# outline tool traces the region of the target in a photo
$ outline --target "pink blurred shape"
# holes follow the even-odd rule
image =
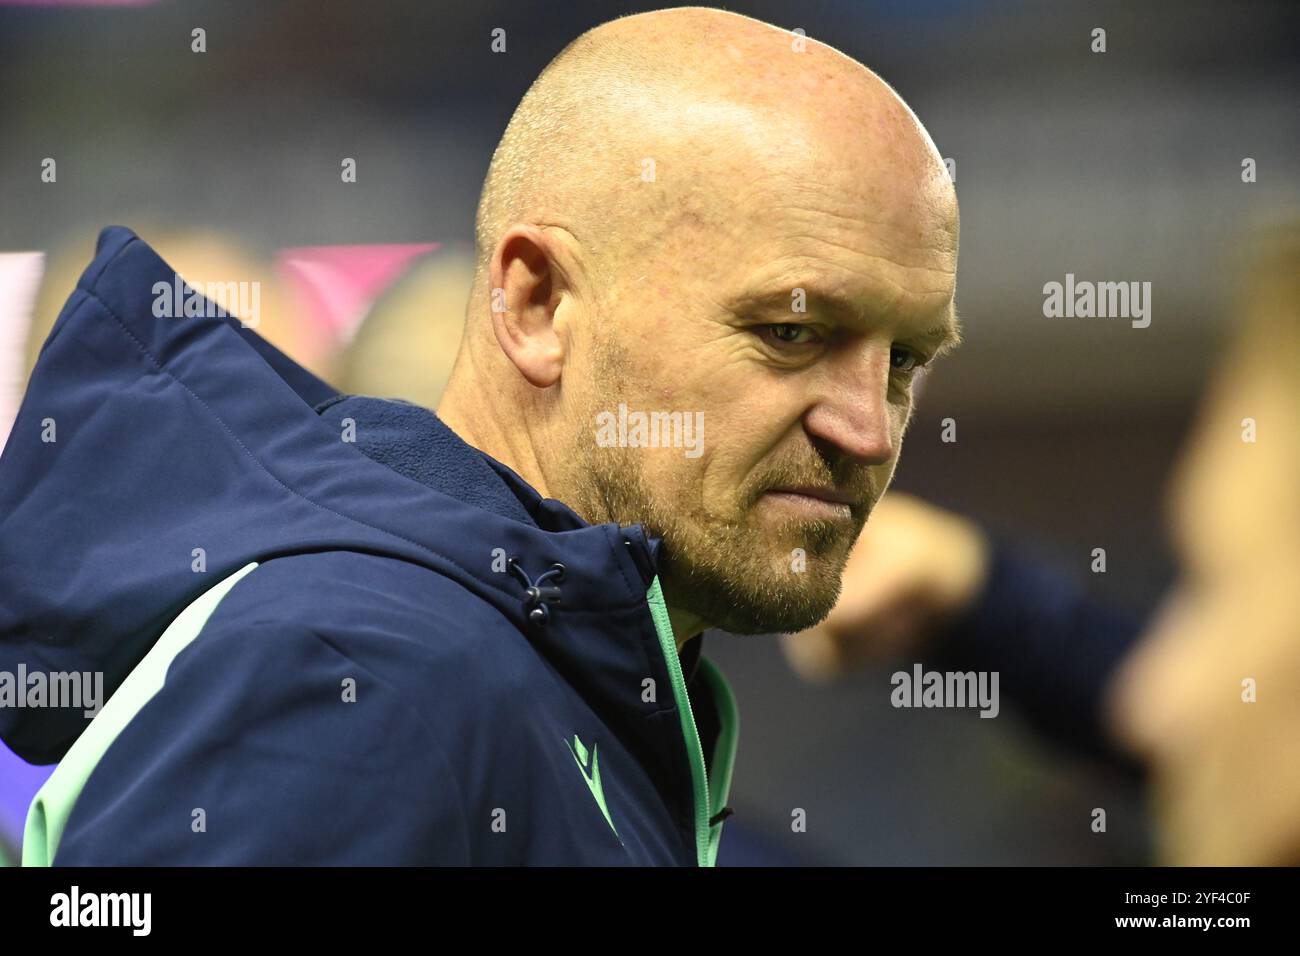
[[[277,267],[302,305],[302,321],[317,335],[326,334],[336,345],[349,342],[374,302],[414,259],[441,247],[438,243],[300,247],[281,250],[277,256]]]

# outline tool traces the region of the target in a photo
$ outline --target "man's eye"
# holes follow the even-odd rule
[[[809,327],[798,323],[781,323],[765,326],[771,336],[780,342],[786,344],[808,344],[815,340],[815,335]]]
[[[896,370],[904,372],[914,371],[917,367],[925,364],[921,357],[911,350],[901,346],[892,346],[890,354],[891,366]]]

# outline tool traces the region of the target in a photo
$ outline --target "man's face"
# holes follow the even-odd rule
[[[581,389],[573,461],[579,510],[596,519],[641,524],[664,539],[663,584],[672,604],[734,634],[793,631],[819,621],[835,603],[849,550],[893,474],[912,405],[912,380],[952,331],[956,243],[955,204],[944,172],[919,174],[888,148],[866,162],[861,148],[817,149],[804,142],[786,151],[796,162],[750,153],[723,164],[728,188],[701,188],[688,196],[655,239],[635,250],[607,289],[584,385],[567,382],[571,392]],[[598,440],[601,415],[607,425],[620,416],[620,402],[631,413],[676,413],[703,428],[699,447],[622,447]]]

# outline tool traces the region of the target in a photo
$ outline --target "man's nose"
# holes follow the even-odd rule
[[[889,399],[890,348],[873,346],[865,349],[851,361],[844,361],[827,370],[814,404],[804,418],[804,427],[812,437],[831,444],[844,455],[868,465],[884,464],[892,460],[896,452]]]

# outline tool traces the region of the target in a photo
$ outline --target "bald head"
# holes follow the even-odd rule
[[[588,267],[604,272],[602,283],[615,282],[623,264],[641,261],[663,234],[686,226],[722,229],[746,185],[761,177],[785,176],[788,188],[813,188],[844,152],[855,153],[888,174],[888,193],[906,197],[899,178],[912,177],[946,214],[952,212],[951,189],[938,152],[911,111],[888,85],[863,65],[825,44],[741,15],[705,7],[684,7],[629,16],[597,26],[572,41],[543,71],[520,102],[494,154],[482,191],[476,223],[479,294],[494,247],[507,228],[518,221],[561,227],[577,239]]]
[[[438,414],[457,432],[592,523],[640,524],[663,541],[662,586],[679,644],[709,625],[744,634],[804,629],[831,609],[851,544],[892,475],[911,408],[913,375],[957,340],[953,307],[958,233],[955,197],[941,158],[914,115],[887,85],[863,66],[823,44],[745,17],[706,8],[679,8],[614,20],[582,35],[553,61],[524,96],[492,160],[477,221],[477,271],[462,348]],[[655,415],[679,429],[663,442],[608,423],[631,414]]]

